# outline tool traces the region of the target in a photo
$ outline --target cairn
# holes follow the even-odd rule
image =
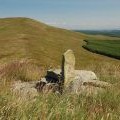
[[[112,86],[109,83],[100,81],[99,80],[94,72],[90,71],[82,70],[75,70],[75,58],[74,54],[72,50],[67,50],[63,55],[62,63],[61,68],[62,69],[49,70],[48,69],[47,74],[44,79],[43,77],[39,83],[37,83],[36,88],[40,91],[44,92],[45,91],[50,91],[60,93],[62,94],[63,90],[69,91],[71,94],[71,92],[76,93],[81,93],[86,92],[95,93],[93,92],[97,93],[97,91],[102,90],[107,87]]]
[[[28,82],[24,82],[18,81],[13,84],[11,89],[14,93],[15,94],[19,95],[24,99],[34,98],[39,95],[39,93],[47,94],[53,92],[51,93],[56,93],[61,94],[64,92],[76,94],[84,94],[84,93],[89,95],[90,94],[98,94],[98,92],[105,91],[105,89],[110,87],[111,89],[111,84],[99,80],[94,72],[90,71],[82,70],[75,70],[75,58],[74,54],[72,50],[67,50],[63,55],[62,66],[61,64],[61,69],[48,70],[46,76],[39,81]]]

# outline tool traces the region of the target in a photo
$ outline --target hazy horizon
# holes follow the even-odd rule
[[[50,25],[62,28],[80,30],[105,30],[120,29],[120,1],[118,0],[100,0],[102,1],[94,0],[89,0],[91,1],[85,0],[59,0],[35,0],[20,0],[22,1],[16,0],[0,0],[0,18],[11,17],[27,17],[31,18],[36,19]]]

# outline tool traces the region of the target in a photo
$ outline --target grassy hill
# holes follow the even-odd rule
[[[61,62],[61,57],[64,51],[68,49],[72,49],[75,53],[77,61],[76,66],[78,68],[83,68],[94,63],[95,64],[101,61],[106,62],[108,62],[112,64],[114,63],[118,63],[119,61],[106,57],[94,54],[87,51],[82,48],[83,43],[84,44],[83,40],[92,36],[90,36],[83,34],[62,29],[52,27],[39,22],[38,21],[27,18],[3,18],[5,19],[0,19],[0,62],[3,63],[12,60],[26,58],[35,60],[38,64],[42,65],[53,66],[59,66]],[[104,39],[102,37],[98,39]],[[110,39],[110,37],[107,38]]]
[[[75,46],[78,48],[76,45],[76,41],[78,43],[84,36],[85,35],[80,35],[76,33],[76,34],[72,32],[65,30],[55,28],[48,26],[44,24],[31,19],[25,18],[8,18],[6,19],[0,19],[0,55],[1,61],[4,60],[4,61],[17,58],[18,59],[25,58],[37,60],[41,64],[47,65],[51,63],[51,64],[58,65],[62,55],[64,51],[71,48],[72,49],[76,49]]]

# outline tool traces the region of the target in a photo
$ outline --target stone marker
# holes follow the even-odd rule
[[[62,73],[64,81],[65,86],[67,84],[68,84],[74,79],[75,75],[74,76],[75,72],[75,58],[74,54],[72,50],[68,50],[63,54],[62,67]]]
[[[46,76],[39,81],[27,82],[15,82],[12,86],[12,90],[15,94],[19,95],[24,98],[34,98],[39,95],[38,92],[47,93],[57,93],[62,94],[64,91],[70,93],[75,93],[79,94],[84,93],[91,94],[97,94],[97,93],[105,90],[105,88],[110,88],[112,85],[110,83],[104,82],[99,80],[94,72],[90,71],[82,70],[75,70],[75,58],[74,54],[72,50],[67,50],[63,55],[62,65],[62,69],[54,69],[48,70]]]

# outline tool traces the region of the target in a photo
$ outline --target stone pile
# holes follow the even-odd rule
[[[61,69],[49,70],[48,69],[47,74],[45,78],[41,79],[40,84],[43,82],[45,82],[44,86],[53,84],[54,87],[54,85],[58,87],[54,92],[56,91],[62,93],[64,89],[66,91],[67,91],[71,93],[84,93],[82,92],[91,93],[97,93],[99,91],[103,90],[105,88],[109,87],[110,85],[109,83],[100,81],[97,77],[95,73],[91,71],[81,70],[75,70],[75,58],[74,54],[72,50],[67,50],[63,55],[63,57]]]
[[[43,77],[36,85],[37,90],[40,92],[44,92],[45,93],[49,92],[60,93],[62,94],[63,87],[62,89],[63,86],[62,83],[63,85],[62,79],[62,75],[60,69],[55,69],[57,70],[48,70],[46,75],[44,79]]]
[[[99,92],[97,91],[102,91],[106,88],[111,86],[109,83],[100,81],[97,77],[95,73],[91,71],[81,70],[75,70],[75,58],[74,54],[72,50],[67,50],[63,55],[62,63],[61,68],[61,69],[48,70],[46,76],[39,81],[31,84],[30,83],[26,83],[14,84],[13,91],[15,91],[17,90],[22,92],[26,94],[32,94],[32,93],[36,96],[39,92],[46,93],[52,92],[56,93],[60,93],[61,95],[65,90],[65,92],[81,94],[79,93],[85,93],[89,94],[93,93],[97,94]]]

